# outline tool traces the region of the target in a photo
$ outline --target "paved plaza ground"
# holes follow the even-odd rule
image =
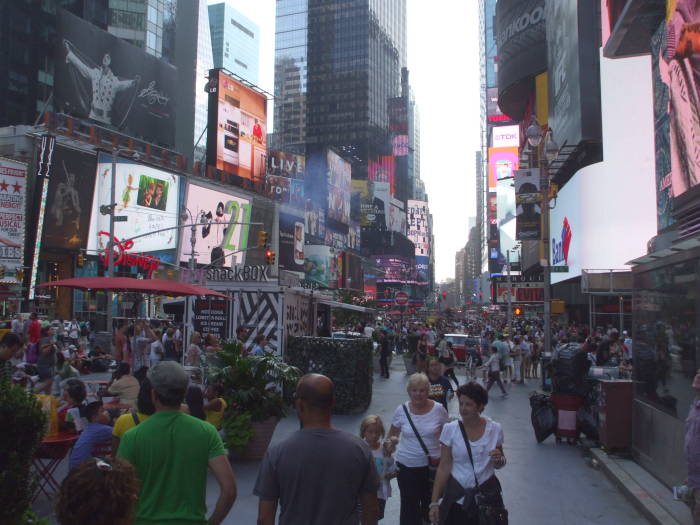
[[[580,447],[556,444],[552,436],[540,445],[536,442],[531,425],[528,393],[537,387],[536,380],[530,380],[530,385],[511,385],[509,398],[503,399],[495,387],[485,413],[503,425],[508,465],[498,473],[503,486],[505,502],[513,525],[580,525],[590,524],[613,525],[642,524],[647,522],[601,472],[589,466]],[[388,426],[395,408],[406,399],[404,365],[398,358],[392,364],[391,379],[384,379],[375,374],[373,400],[367,413],[379,414]],[[259,465],[258,461],[233,464],[238,486],[238,498],[225,524],[254,525],[256,521],[258,500],[252,493]],[[398,488],[394,479],[394,495],[387,503],[385,519],[380,523],[387,525],[399,525],[399,495]],[[272,442],[280,441],[299,427],[296,416],[292,413],[277,426]],[[365,414],[350,416],[335,416],[333,422],[336,427],[356,433]],[[213,508],[218,492],[214,478],[210,474],[208,496],[208,508]],[[42,495],[36,502],[35,509],[42,515],[48,515],[51,506]],[[456,399],[449,406],[451,416],[458,416]],[[460,382],[464,379],[463,374],[458,374]]]

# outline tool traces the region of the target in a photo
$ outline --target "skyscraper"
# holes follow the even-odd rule
[[[109,20],[108,31],[119,38],[145,50],[146,52],[159,58],[163,56],[168,59],[167,54],[171,49],[172,42],[169,41],[168,27],[174,20],[174,16],[177,0],[141,0],[137,1],[131,0],[109,0]]]
[[[259,26],[225,2],[208,6],[211,33],[214,67],[219,68],[224,68],[253,84],[258,84],[259,72],[260,34]]]

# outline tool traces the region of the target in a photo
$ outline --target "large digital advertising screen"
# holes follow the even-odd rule
[[[119,158],[116,163],[115,184],[116,206],[115,215],[124,219],[114,223],[114,234],[120,243],[137,236],[130,251],[137,252],[150,252],[177,248],[178,236],[178,229],[162,230],[178,226],[180,177],[174,174],[135,162],[127,159]],[[111,199],[112,155],[99,154],[98,158],[96,179],[87,246],[89,252],[103,251],[107,245],[110,217],[100,213],[100,206],[109,206]]]
[[[429,207],[427,201],[407,200],[407,238],[415,244],[415,256],[430,256],[430,234],[428,224]]]
[[[305,278],[323,288],[333,288],[337,287],[338,277],[338,259],[333,248],[323,245],[313,245],[309,244],[305,246]]]
[[[249,199],[202,186],[191,184],[187,186],[185,206],[197,223],[195,248],[197,263],[229,267],[239,264],[245,264],[246,253],[239,250],[247,249],[250,225],[237,223],[251,223],[252,204]],[[191,228],[183,228],[180,249],[180,261],[188,261],[191,253]]]
[[[209,71],[209,119],[207,131],[207,163],[219,170],[247,180],[264,181],[267,167],[267,101],[266,96],[241,83],[220,70],[214,69]]]
[[[115,128],[126,134],[143,138],[151,142],[173,146],[175,137],[175,88],[177,84],[177,69],[163,60],[155,57],[94,25],[59,8],[57,15],[58,22],[54,84],[54,106],[60,111],[81,118],[90,119],[101,125]]]
[[[54,152],[47,196],[42,245],[50,248],[76,251],[86,246],[90,224],[95,180],[96,156],[67,148],[57,147]]]
[[[496,188],[498,181],[509,177],[513,177],[514,173],[519,167],[519,155],[517,147],[507,147],[505,148],[488,148],[488,154],[489,158],[488,165],[488,187],[490,191]]]
[[[27,165],[8,159],[0,158],[0,263],[5,269],[5,279],[15,281],[14,273],[23,266],[25,231],[25,204],[27,184]]]
[[[666,20],[652,38],[652,59],[654,74],[656,165],[656,174],[658,194],[658,216],[659,230],[664,230],[673,223],[672,210],[672,199],[681,195],[700,182],[700,67],[700,49],[696,30],[691,29],[700,25],[700,0],[686,0],[675,2],[669,2]]]
[[[517,170],[514,178],[516,201],[516,240],[541,240],[542,195],[540,192],[540,169],[532,169],[530,170]]]
[[[297,208],[304,208],[304,191],[305,157],[298,155],[272,150],[268,152],[267,161],[267,172],[265,182],[265,196],[273,200],[289,204]]]
[[[385,231],[387,228],[387,213],[390,213],[388,206],[390,202],[389,197],[389,183],[377,183],[373,181],[356,180],[352,180],[352,207],[359,210],[360,223],[363,229],[369,229],[379,231]]]
[[[348,224],[350,220],[351,178],[351,166],[349,162],[343,159],[333,151],[329,150],[326,153],[327,182],[328,186],[327,201],[327,217],[344,224]]]

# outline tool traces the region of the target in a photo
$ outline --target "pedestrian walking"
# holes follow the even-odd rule
[[[428,366],[428,377],[430,384],[429,398],[441,404],[449,413],[448,404],[447,406],[448,400],[455,393],[449,381],[442,373],[443,366],[438,360],[430,359]]]
[[[433,488],[430,506],[430,523],[444,525],[479,525],[480,521],[473,503],[474,493],[472,489],[478,488],[480,493],[488,498],[488,504],[503,508],[500,483],[495,475],[495,469],[501,469],[506,463],[503,448],[504,437],[501,425],[482,414],[488,400],[488,393],[481,385],[472,382],[461,386],[457,392],[459,401],[460,419],[446,424],[440,436],[441,458]],[[464,500],[472,497],[472,501]]]
[[[118,456],[126,460],[136,468],[141,484],[138,507],[136,514],[136,523],[178,524],[183,523],[207,523],[206,510],[207,469],[212,471],[220,487],[220,493],[214,510],[208,520],[209,524],[218,525],[224,520],[236,498],[236,485],[233,473],[219,434],[211,424],[181,412],[180,407],[184,400],[189,380],[182,366],[174,361],[163,361],[150,370],[148,375],[152,388],[152,398],[156,411],[151,417],[123,435],[119,447]]]
[[[440,458],[439,436],[443,426],[449,420],[447,412],[441,404],[429,399],[430,382],[424,373],[415,373],[409,378],[406,389],[409,396],[409,401],[398,406],[393,414],[389,437],[400,437],[399,445],[396,456],[401,503],[400,510],[400,525],[421,525],[428,517],[428,507],[430,500],[432,478]]]
[[[381,376],[388,379],[390,376],[388,362],[389,357],[391,353],[388,336],[383,333],[380,336],[380,372]]]
[[[333,383],[329,378],[318,374],[307,374],[299,380],[295,394],[295,405],[301,428],[283,441],[271,446],[267,451],[260,467],[254,491],[260,499],[257,525],[274,525],[278,504],[280,508],[280,525],[342,525],[358,523],[358,501],[361,508],[359,522],[363,525],[375,525],[377,518],[377,504],[378,477],[373,456],[367,444],[359,437],[331,427],[331,413],[335,400]]]
[[[392,495],[390,480],[396,477],[397,469],[393,456],[398,440],[394,438],[387,439],[382,447],[381,440],[385,435],[385,428],[381,418],[377,415],[369,415],[364,418],[360,426],[360,436],[368,445],[372,453],[379,478],[379,488],[377,493],[378,503],[377,521],[384,519],[386,500]]]
[[[508,395],[501,379],[501,361],[499,357],[499,352],[496,346],[491,346],[491,354],[489,358],[483,366],[488,372],[487,393],[496,381],[501,390],[504,397]]]
[[[417,372],[422,373],[427,373],[427,368],[428,346],[427,337],[425,334],[421,334],[417,347],[416,360],[416,368]]]

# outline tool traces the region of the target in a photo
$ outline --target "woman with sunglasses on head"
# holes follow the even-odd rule
[[[435,479],[430,506],[429,516],[431,524],[450,525],[479,525],[479,519],[474,490],[478,486],[479,492],[487,498],[489,503],[498,507],[503,507],[500,484],[495,475],[495,469],[499,469],[506,465],[506,459],[503,453],[503,432],[500,424],[481,414],[488,402],[488,392],[476,382],[470,382],[459,387],[457,393],[461,419],[445,424],[440,437],[441,458]]]

